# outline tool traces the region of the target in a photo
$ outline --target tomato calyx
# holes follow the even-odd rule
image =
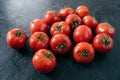
[[[38,38],[39,40],[43,41],[44,39],[44,35],[40,34]]]
[[[66,46],[62,43],[56,46],[56,48],[60,51]]]
[[[17,37],[22,37],[22,36],[24,32],[19,30],[17,30],[15,34]]]
[[[57,25],[56,30],[59,31],[61,30],[62,26],[63,25]]]
[[[83,59],[89,57],[91,55],[89,54],[88,53],[88,49],[85,49],[81,51],[78,51],[78,56],[81,56]]]
[[[109,47],[110,43],[109,36],[104,36],[102,39],[102,43],[107,47]]]
[[[105,22],[105,23],[108,27],[112,27],[109,23]]]
[[[81,20],[75,19],[77,20],[73,20],[72,28],[75,28],[77,25],[78,27],[78,25],[80,21]]]
[[[53,58],[52,54],[51,54],[47,52],[45,53],[45,57],[42,58],[42,62],[43,61],[48,58],[51,60],[53,60]]]

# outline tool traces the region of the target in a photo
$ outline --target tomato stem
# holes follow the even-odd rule
[[[41,33],[38,38],[39,38],[39,40],[43,41],[44,39],[44,37]]]
[[[62,26],[60,25],[59,24],[56,28],[57,31],[60,31]]]
[[[46,54],[45,52],[45,57],[51,59],[49,60],[53,60],[53,58],[52,54],[51,54],[47,52]]]
[[[83,57],[84,58],[89,57],[91,55],[89,54],[88,53],[88,49],[85,49],[81,51],[78,51],[78,55]]]
[[[74,28],[79,25],[80,20],[76,19],[78,20],[73,20],[72,28]]]
[[[105,36],[102,38],[102,42],[106,47],[110,45],[110,43],[109,36]]]
[[[57,46],[56,47],[59,51],[63,49],[65,45],[64,44],[60,44]]]
[[[108,27],[112,27],[109,23],[105,22]]]
[[[16,32],[16,36],[21,37],[23,34],[23,32],[18,30]]]

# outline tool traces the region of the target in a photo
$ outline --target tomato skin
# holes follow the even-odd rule
[[[92,35],[93,35],[91,30],[88,26],[84,25],[81,25],[76,28],[75,29],[73,33],[73,37],[75,42],[77,43],[82,42],[88,42],[92,39]]]
[[[109,23],[105,22],[103,22],[99,24],[96,28],[96,32],[97,34],[101,33],[105,33],[112,37],[113,38],[115,34],[115,30],[114,27],[112,27]]]
[[[53,51],[58,54],[66,54],[70,49],[72,45],[72,44],[68,36],[64,34],[57,34],[53,36],[50,42],[50,45]]]
[[[101,34],[98,34],[94,37],[92,45],[93,45],[94,49],[98,52],[103,54],[108,52],[112,50],[114,43],[113,39],[108,35],[104,33],[99,33]],[[105,44],[105,39],[107,42]]]
[[[6,39],[8,44],[11,48],[19,50],[20,49],[24,47],[27,39],[26,33],[21,29],[20,28],[17,28],[9,30],[6,36]]]
[[[48,25],[47,24],[44,20],[36,19],[32,21],[31,20],[30,27],[30,31],[33,35],[34,32],[47,32],[48,28]]]
[[[74,48],[73,51],[73,56],[76,62],[84,64],[90,63],[94,58],[95,54],[94,47],[93,49],[92,45],[87,42],[82,42],[78,43]]]
[[[81,23],[81,19],[78,15],[74,14],[71,14],[67,16],[65,20],[66,23],[73,29],[80,25]]]
[[[71,14],[74,14],[74,10],[72,8],[68,7],[66,8],[64,8],[60,9],[59,13],[58,14],[61,18],[61,19],[65,20],[66,17]]]
[[[43,32],[36,32],[32,34],[29,40],[29,44],[32,49],[36,51],[40,49],[46,49],[48,47],[49,43],[49,38],[47,34]]]
[[[46,22],[48,25],[52,25],[53,23],[61,21],[60,20],[60,16],[58,16],[58,13],[57,15],[55,11],[47,11],[44,16],[45,23]]]
[[[54,70],[56,66],[57,61],[56,60],[55,56],[54,55],[50,50],[45,49],[41,49],[37,51],[34,55],[32,59],[32,62],[35,69],[43,73],[48,73]]]
[[[86,16],[90,14],[89,10],[87,6],[81,5],[82,6],[78,6],[76,9],[76,14],[80,16],[78,17],[84,18],[82,17]]]
[[[98,21],[94,18],[93,17],[88,15],[88,16],[83,17],[83,23],[88,26],[92,29],[96,27],[98,25]]]
[[[68,35],[70,34],[71,30],[68,24],[63,21],[61,22],[57,22],[52,25],[50,29],[50,32],[52,36],[58,34],[62,33]]]

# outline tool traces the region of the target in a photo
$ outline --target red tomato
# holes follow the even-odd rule
[[[97,34],[101,33],[105,33],[112,37],[114,37],[115,33],[115,31],[114,27],[112,27],[109,23],[105,22],[101,23],[96,27],[96,32]]]
[[[49,38],[47,34],[43,32],[36,32],[32,34],[29,41],[29,44],[32,49],[36,51],[40,49],[46,49],[48,47],[49,43]]]
[[[94,59],[95,52],[94,49],[91,44],[90,44],[86,42],[81,42],[79,43],[74,47],[73,52],[73,56],[76,62],[84,64],[89,63]]]
[[[58,13],[57,15],[55,11],[49,11],[45,13],[44,18],[45,22],[49,25],[51,25],[56,22],[59,22],[60,20],[60,16],[59,18]]]
[[[108,35],[104,33],[99,33],[101,34],[98,34],[94,37],[93,42],[93,46],[96,51],[100,53],[105,53],[111,51],[113,47],[114,43],[112,38]]]
[[[84,18],[82,17],[86,16],[90,14],[89,10],[87,6],[81,5],[82,6],[78,6],[76,10],[76,14],[80,16],[78,17]]]
[[[85,16],[83,19],[83,23],[88,26],[92,29],[94,28],[98,25],[98,21],[94,18],[93,17],[88,15],[89,16]]]
[[[67,16],[65,20],[66,23],[73,29],[81,24],[81,19],[78,15],[74,14],[71,14]]]
[[[80,26],[79,26],[74,30],[73,35],[74,40],[76,43],[83,42],[89,42],[92,38],[92,33],[91,29],[87,26],[86,25],[82,25]]]
[[[58,54],[66,54],[70,49],[72,45],[72,44],[68,36],[64,34],[57,34],[53,36],[50,42],[50,45],[53,51]]]
[[[52,25],[50,29],[50,32],[52,36],[58,34],[62,33],[68,35],[70,34],[71,30],[68,24],[62,21],[63,22],[57,22]]]
[[[58,13],[60,17],[64,20],[65,20],[65,19],[69,14],[73,14],[74,12],[74,10],[72,8],[68,7],[66,8],[64,8],[60,9],[59,13]]]
[[[34,55],[32,59],[33,67],[34,65],[35,69],[43,73],[48,73],[54,70],[56,66],[56,59],[54,55],[50,50],[45,49],[41,49],[37,51]]]
[[[17,29],[12,29],[9,31],[8,32],[6,38],[8,45],[14,49],[20,49],[24,47],[26,42],[27,37],[25,32],[21,29],[19,28],[15,28]]]
[[[34,32],[47,32],[48,28],[48,25],[47,24],[44,20],[37,19],[33,20],[30,24],[30,31],[33,35]]]

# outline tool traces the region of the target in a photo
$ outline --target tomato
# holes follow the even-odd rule
[[[112,50],[114,43],[113,39],[108,35],[104,33],[99,33],[101,34],[98,34],[94,37],[93,42],[93,46],[96,51],[100,53],[106,53]]]
[[[82,42],[78,43],[74,48],[73,51],[73,56],[76,62],[84,64],[89,63],[94,59],[95,53],[94,49],[91,44],[90,44],[87,42]]]
[[[76,43],[83,42],[89,42],[92,38],[92,33],[91,29],[87,26],[86,25],[82,25],[80,26],[79,26],[74,30],[73,35],[74,40]]]
[[[101,33],[105,33],[112,37],[114,37],[115,33],[115,31],[114,27],[112,27],[109,23],[105,22],[101,23],[96,27],[96,32],[97,34]]]
[[[76,14],[80,16],[78,17],[84,18],[82,17],[86,16],[90,14],[89,10],[87,6],[81,5],[82,6],[78,6],[76,9]]]
[[[27,37],[25,32],[21,29],[20,28],[16,28],[14,29],[10,29],[12,30],[8,31],[6,38],[8,45],[14,49],[20,49],[24,47],[26,42]]]
[[[35,69],[43,73],[48,73],[54,70],[56,66],[56,62],[57,62],[55,57],[53,53],[49,50],[45,49],[41,49],[37,51],[34,55],[32,59],[32,62]]]
[[[57,34],[53,36],[50,42],[50,45],[53,51],[58,54],[66,54],[70,49],[72,45],[72,44],[68,36],[64,34]]]
[[[92,29],[94,28],[98,25],[98,21],[94,18],[93,17],[88,15],[89,16],[85,16],[83,19],[83,23],[88,26]]]
[[[51,25],[56,22],[59,22],[60,21],[60,17],[58,15],[55,11],[49,11],[45,13],[44,18],[45,22],[49,25]]]
[[[65,20],[65,19],[69,14],[73,14],[74,12],[74,10],[72,8],[68,7],[60,9],[59,13],[58,14],[61,18],[61,19]]]
[[[48,25],[47,24],[44,20],[37,19],[33,20],[30,24],[30,31],[33,35],[34,32],[47,32],[48,28]]]
[[[36,51],[40,49],[46,49],[48,47],[49,43],[49,38],[47,34],[43,32],[36,32],[32,34],[29,40],[29,44],[32,49]]]
[[[62,21],[63,22],[57,22],[52,25],[50,29],[50,32],[52,36],[58,34],[62,33],[68,35],[70,34],[71,30],[68,24]]]
[[[80,25],[81,23],[81,19],[78,15],[74,14],[71,14],[67,16],[65,20],[66,23],[73,29]]]

